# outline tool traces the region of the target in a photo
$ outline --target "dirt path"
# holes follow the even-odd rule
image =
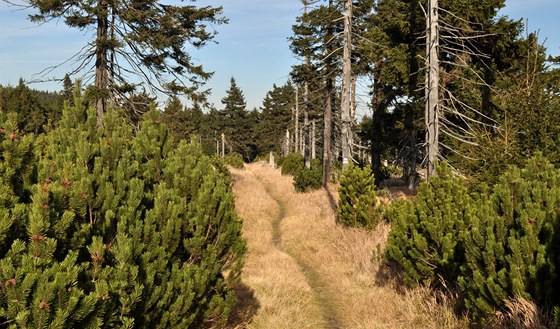
[[[238,291],[239,301],[231,328],[369,328],[444,328],[450,326],[436,322],[439,310],[424,302],[426,298],[419,293],[404,295],[397,293],[391,283],[381,280],[383,271],[379,271],[379,253],[385,246],[389,225],[382,225],[373,231],[343,228],[335,224],[335,216],[330,204],[329,194],[322,190],[305,193],[295,193],[291,177],[282,176],[278,170],[264,163],[248,164],[243,170],[231,169],[234,182],[233,190],[236,196],[236,209],[244,220],[243,233],[248,242],[248,250],[242,275],[242,284]]]
[[[292,257],[305,277],[308,285],[313,292],[313,299],[321,311],[322,322],[325,328],[339,329],[343,328],[338,319],[339,317],[336,310],[332,293],[321,279],[321,275],[306,261],[299,255],[284,249],[282,245],[282,232],[280,228],[282,220],[286,218],[286,201],[282,200],[282,196],[272,182],[264,179],[262,175],[253,171],[249,171],[255,175],[259,183],[263,185],[267,194],[276,204],[278,211],[276,218],[272,218],[273,241],[274,245],[281,251]]]
[[[232,170],[237,210],[244,220],[243,233],[248,242],[248,250],[242,276],[244,291],[238,292],[242,309],[236,311],[242,315],[239,327],[260,328],[318,328],[322,327],[321,309],[316,305],[313,299],[313,292],[299,266],[293,258],[281,249],[281,243],[280,226],[283,215],[281,209],[276,201],[272,199],[254,172],[266,167],[251,167],[247,170]]]
[[[244,234],[248,241],[248,252],[243,274],[243,283],[253,291],[255,300],[241,303],[252,305],[254,309],[246,309],[245,313],[252,318],[245,320],[245,326],[253,328],[343,328],[337,321],[336,313],[325,297],[325,288],[320,284],[319,275],[302,260],[286,249],[282,229],[282,225],[287,215],[288,206],[277,193],[278,189],[268,178],[274,171],[263,164],[248,166],[247,170],[232,170],[237,210],[244,219]]]

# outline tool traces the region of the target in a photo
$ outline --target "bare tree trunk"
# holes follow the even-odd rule
[[[299,138],[299,149],[302,156],[304,156],[304,150],[305,152],[304,145],[304,127],[301,127],[299,133],[300,133]]]
[[[308,118],[308,114],[306,111],[304,114],[304,155],[305,165],[307,169],[311,169],[310,150],[310,131]]]
[[[275,165],[275,160],[273,151],[270,151],[269,156],[269,165],[273,167],[274,169]]]
[[[286,129],[285,144],[283,155],[286,156],[290,151],[290,134],[289,129]]]
[[[438,53],[439,43],[438,26],[439,22],[438,7],[438,0],[429,0],[429,6],[427,24],[427,44],[426,48],[428,61],[428,65],[426,77],[425,95],[426,99],[426,109],[425,113],[426,129],[427,157],[427,170],[426,179],[437,174],[435,164],[438,158],[439,150],[438,140],[439,128],[439,66]]]
[[[309,119],[308,96],[308,86],[307,81],[304,85],[304,155],[305,165],[309,170],[311,167],[311,141],[310,132],[311,134]]]
[[[95,68],[96,66],[95,85],[98,94],[96,102],[97,116],[97,127],[103,127],[103,117],[106,110],[106,94],[109,83],[108,51],[108,8],[107,4],[104,0],[100,0],[98,6],[100,13],[97,19],[96,59]]]
[[[328,78],[326,86],[325,95],[324,122],[323,147],[323,157],[322,161],[323,175],[323,186],[326,188],[330,178],[331,156],[331,134],[332,110],[332,106],[331,102],[333,85],[331,78]]]
[[[312,159],[316,159],[316,127],[315,120],[313,120],[312,122],[312,126],[311,145],[311,157]]]
[[[296,85],[295,102],[295,152],[297,153],[300,149],[300,143],[299,137],[300,133],[299,128],[299,97],[298,88]]]
[[[355,75],[353,75],[351,79],[351,87],[350,108],[350,112],[351,128],[353,132],[353,127],[355,122],[355,118],[356,108],[357,107],[356,102],[356,88],[357,80]],[[351,134],[352,138],[354,137]]]
[[[335,83],[334,79],[336,79],[332,73],[333,69],[332,57],[328,57],[325,64],[327,73],[325,88],[324,124],[323,145],[323,157],[322,161],[323,177],[323,187],[327,188],[330,177],[331,161],[331,146],[332,124],[332,99]],[[330,37],[335,33],[331,22],[327,28],[327,35]],[[332,53],[333,49],[332,41],[326,44],[327,53]],[[329,17],[332,15],[333,0],[329,0]]]
[[[352,0],[345,0],[344,33],[343,67],[341,115],[342,122],[341,131],[342,165],[344,169],[349,165],[352,158],[351,149],[352,138],[351,123],[350,116],[351,118],[351,41]]]
[[[221,135],[221,142],[222,146],[221,151],[221,157],[224,157],[225,155],[225,135],[223,132]]]

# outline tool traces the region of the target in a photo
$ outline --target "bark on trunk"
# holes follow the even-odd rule
[[[107,4],[104,0],[100,0],[98,5],[100,10],[97,21],[96,57],[96,65],[95,86],[98,94],[96,102],[97,116],[97,127],[103,127],[103,116],[106,111],[107,97],[106,95],[109,84],[108,50],[108,8]]]
[[[436,176],[435,164],[438,158],[439,150],[438,140],[439,128],[439,69],[438,50],[439,46],[438,25],[438,0],[430,0],[427,24],[428,32],[426,51],[428,56],[428,67],[427,71],[425,92],[426,98],[426,110],[425,114],[426,128],[427,158],[427,179],[431,176]]]

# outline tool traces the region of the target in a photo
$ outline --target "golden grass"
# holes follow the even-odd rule
[[[545,313],[533,302],[521,297],[520,297],[507,301],[505,305],[506,310],[503,314],[499,312],[496,316],[497,327],[536,329],[545,329],[554,327],[554,321],[549,314]]]
[[[336,225],[334,213],[329,204],[327,191],[323,190],[299,194],[294,191],[291,177],[281,176],[280,171],[262,163],[247,165],[245,170],[231,170],[235,180],[236,208],[244,219],[244,234],[248,241],[248,252],[242,278],[243,283],[251,288],[259,306],[251,320],[247,319],[240,326],[250,328],[457,328],[466,327],[466,321],[456,317],[452,311],[453,299],[443,296],[434,297],[428,289],[419,289],[398,293],[392,280],[387,281],[383,274],[386,269],[379,262],[390,229],[389,225],[383,223],[371,231],[353,228],[346,228]],[[282,243],[275,245],[274,238],[275,223],[282,217],[278,227]],[[332,187],[331,191],[336,201],[336,191]]]
[[[316,328],[321,321],[320,310],[314,302],[311,289],[307,284],[304,274],[300,272],[296,261],[273,244],[273,237],[272,222],[277,218],[279,211],[277,204],[270,197],[254,176],[240,170],[232,169],[232,173],[235,180],[234,191],[237,196],[236,203],[236,208],[244,220],[243,234],[248,241],[248,251],[242,275],[242,283],[251,288],[257,301],[257,312],[241,326],[251,328],[279,328]],[[248,301],[240,300],[241,304]]]

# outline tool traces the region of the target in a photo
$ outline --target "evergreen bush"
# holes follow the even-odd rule
[[[115,112],[105,115],[104,129],[97,129],[95,110],[87,107],[77,91],[73,107],[65,106],[60,127],[38,138],[34,159],[29,157],[28,138],[17,139],[18,151],[14,152],[2,141],[1,156],[15,164],[15,171],[0,167],[1,180],[15,183],[2,187],[0,211],[0,322],[10,327],[88,328],[96,327],[151,328],[193,328],[224,323],[235,302],[233,288],[239,277],[245,245],[241,235],[241,220],[235,215],[233,198],[228,182],[196,145],[187,145],[184,141],[174,148],[168,131],[155,110],[148,112],[135,137]],[[3,131],[11,129],[4,123]]]
[[[368,166],[362,168],[352,164],[342,172],[340,179],[339,196],[337,216],[338,222],[344,225],[351,226],[359,226],[369,228],[373,227],[382,219],[382,210],[378,202],[373,174]]]
[[[239,153],[233,152],[235,153],[230,153],[225,155],[222,159],[226,165],[229,165],[235,168],[240,169],[244,168],[244,163],[243,158]]]
[[[557,267],[559,254],[558,227],[560,216],[560,172],[540,154],[528,161],[526,168],[520,169],[513,167],[501,176],[491,195],[481,198],[469,232],[465,237],[466,259],[459,282],[466,295],[464,303],[471,314],[480,317],[504,310],[505,301],[519,296],[534,301],[543,308],[559,304]]]
[[[289,153],[281,162],[281,171],[282,175],[289,175],[296,176],[296,175],[300,169],[304,168],[305,164],[303,155],[300,153]]]
[[[439,176],[433,177],[426,183],[420,184],[417,195],[413,200],[396,203],[387,214],[392,226],[386,251],[388,258],[393,261],[401,268],[405,284],[412,286],[419,282],[430,285],[437,286],[440,279],[446,283],[455,282],[459,274],[459,269],[464,260],[464,247],[462,242],[464,230],[471,216],[473,202],[462,179],[453,176],[449,169],[441,166],[438,170]]]
[[[309,169],[303,166],[297,170],[294,176],[294,186],[297,192],[304,192],[308,190],[313,190],[318,189],[322,187],[322,169],[321,165],[319,161],[316,160],[311,162],[311,168]]]

